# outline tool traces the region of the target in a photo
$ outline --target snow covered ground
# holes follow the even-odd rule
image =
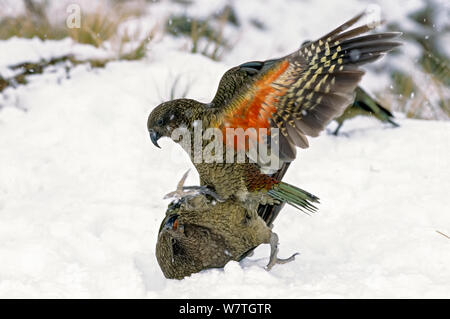
[[[269,58],[271,54],[280,55],[267,46],[267,51],[249,50],[263,41],[260,35],[244,49],[240,59],[237,48],[221,64],[202,56],[181,52],[164,41],[152,47],[148,59],[131,62],[111,62],[103,69],[91,69],[83,64],[75,67],[68,78],[63,70],[58,68],[30,78],[29,85],[6,89],[0,96],[0,297],[50,297],[223,298],[416,297],[450,297],[450,240],[436,231],[450,235],[450,147],[450,123],[404,119],[398,113],[400,128],[394,129],[368,118],[357,118],[345,123],[340,137],[323,134],[310,142],[310,149],[301,151],[287,173],[286,180],[321,197],[320,212],[309,217],[289,207],[281,213],[273,228],[280,236],[280,257],[300,252],[295,262],[277,266],[268,273],[262,268],[268,262],[269,246],[260,246],[253,256],[239,263],[231,262],[223,269],[207,270],[180,281],[165,279],[156,261],[155,250],[158,229],[168,203],[162,196],[173,190],[182,174],[192,165],[181,149],[168,140],[160,140],[162,150],[156,149],[149,140],[145,124],[151,109],[167,98],[176,76],[181,75],[181,87],[189,85],[189,97],[207,101],[212,97],[223,72],[233,65],[254,58]],[[320,34],[359,11],[347,9],[329,25],[321,24]],[[21,55],[28,50],[30,59],[35,59],[37,40],[22,43]],[[4,52],[19,42],[11,40],[0,42]],[[198,184],[197,176],[190,174],[187,184]],[[6,58],[0,61],[0,68],[5,66]],[[239,10],[249,12],[243,3]],[[50,51],[59,46],[49,43]],[[283,33],[283,43],[290,38]],[[76,46],[81,55],[87,52]],[[60,45],[67,48],[67,41]]]

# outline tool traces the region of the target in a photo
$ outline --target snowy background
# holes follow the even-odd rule
[[[175,188],[178,180],[191,164],[181,149],[168,140],[160,140],[161,150],[155,148],[149,140],[146,125],[148,113],[162,101],[183,95],[203,101],[211,100],[222,74],[229,68],[246,61],[272,58],[294,51],[304,40],[317,38],[369,6],[379,8],[384,18],[402,30],[433,38],[442,56],[450,54],[448,1],[344,1],[315,1],[273,0],[220,1],[135,1],[129,4],[141,12],[121,22],[116,31],[137,29],[135,39],[125,44],[133,50],[151,30],[152,36],[142,57],[128,60],[119,57],[113,38],[96,45],[81,42],[69,37],[58,38],[5,36],[0,42],[0,79],[12,79],[0,92],[0,297],[63,298],[321,298],[380,298],[385,297],[450,298],[450,237],[450,150],[450,123],[445,112],[432,107],[417,117],[400,110],[399,103],[416,103],[421,87],[429,105],[449,100],[448,86],[430,86],[431,79],[419,68],[422,47],[408,37],[402,48],[369,68],[362,85],[385,102],[392,101],[400,128],[394,129],[371,118],[356,118],[345,123],[338,138],[326,133],[310,141],[310,148],[301,152],[284,179],[319,196],[321,200],[319,213],[309,217],[287,206],[276,220],[274,230],[280,237],[280,258],[300,252],[295,262],[277,266],[270,272],[263,270],[269,255],[269,245],[258,246],[255,255],[239,263],[231,262],[223,269],[206,270],[180,281],[165,279],[156,261],[155,250],[158,229],[168,203],[162,196]],[[168,33],[175,15],[207,20],[228,5],[232,7],[238,23],[216,21],[228,43],[216,56],[205,38],[200,40],[198,53],[193,53],[193,36]],[[108,62],[102,67],[67,61],[46,67],[43,71],[26,77],[26,83],[16,82],[18,70],[10,67],[26,62],[37,63],[70,54],[81,62],[100,58]],[[393,68],[405,71],[421,86],[404,99],[388,100],[386,96],[399,96],[391,72]],[[22,2],[2,0],[0,4],[0,22],[23,15],[27,8]],[[67,19],[66,6],[75,1],[46,1],[47,16],[55,24]],[[429,6],[436,8],[431,30],[411,20],[410,15]],[[111,9],[116,1],[79,1],[82,12]],[[198,176],[190,174],[187,184],[198,184]]]

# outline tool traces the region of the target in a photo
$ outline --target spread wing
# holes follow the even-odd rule
[[[247,136],[254,144],[265,143],[269,149],[274,147],[268,137],[270,130],[265,137],[258,129],[279,128],[277,149],[278,147],[281,163],[292,161],[296,156],[296,147],[308,148],[308,136],[317,136],[333,118],[339,116],[352,101],[354,91],[364,72],[359,67],[363,64],[371,62],[401,43],[390,41],[400,33],[383,33],[364,35],[372,28],[368,24],[349,29],[365,15],[360,14],[316,41],[306,43],[297,51],[280,59],[246,63],[230,70],[224,76],[212,104],[216,111],[215,120],[210,125],[222,130],[225,144],[226,129],[230,128],[246,130],[251,127],[257,130],[256,134]],[[247,147],[232,142],[233,148]]]

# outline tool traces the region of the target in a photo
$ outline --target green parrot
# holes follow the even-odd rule
[[[286,259],[278,259],[278,235],[271,230],[272,225],[283,205],[260,205],[256,216],[231,199],[220,201],[212,194],[199,191],[194,187],[184,186],[187,172],[178,184],[177,190],[166,195],[166,197],[173,197],[177,199],[169,204],[164,218],[159,229],[156,247],[156,255],[158,263],[165,276],[170,279],[180,279],[203,270],[211,268],[222,268],[231,260],[240,261],[252,253],[253,249],[262,244],[270,244],[271,249],[269,262],[265,270],[269,270],[276,264],[283,264],[295,260],[296,253]],[[286,164],[276,174],[280,181],[290,164]]]
[[[221,200],[233,199],[255,215],[260,204],[270,204],[286,203],[306,212],[315,212],[318,196],[270,176],[286,163],[292,162],[296,157],[296,147],[305,148],[309,146],[307,136],[317,137],[330,121],[341,115],[354,98],[354,92],[364,73],[360,66],[374,61],[401,43],[393,41],[401,33],[393,32],[367,34],[374,26],[367,24],[350,28],[363,18],[364,14],[359,14],[324,36],[303,46],[292,54],[276,59],[248,62],[228,70],[221,79],[215,96],[209,104],[190,99],[178,99],[159,104],[149,115],[147,125],[151,140],[157,147],[159,138],[168,137],[178,143],[183,144],[199,174],[201,187],[211,189]],[[221,144],[226,151],[221,152],[212,151],[213,161],[203,159],[201,155],[208,151],[212,142]],[[196,148],[196,129],[215,129],[214,133],[209,139],[204,136],[200,140],[200,145]],[[240,142],[233,138],[227,139],[229,130],[253,131]],[[269,160],[262,155],[252,151],[266,148],[268,154],[275,155],[275,161]],[[177,129],[182,129],[190,133],[186,136],[173,136]],[[227,157],[230,150],[235,151],[231,161]],[[239,157],[240,152],[245,154],[243,162]]]

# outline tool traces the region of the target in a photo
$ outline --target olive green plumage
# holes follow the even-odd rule
[[[368,24],[352,28],[365,14],[360,14],[317,40],[303,44],[300,49],[282,58],[263,61],[251,61],[230,69],[223,75],[215,96],[209,104],[189,99],[177,99],[160,104],[149,115],[147,125],[151,140],[157,147],[160,137],[170,137],[174,141],[181,144],[188,153],[200,176],[200,187],[184,187],[179,182],[179,188],[171,194],[180,200],[170,205],[159,232],[156,250],[157,259],[166,277],[179,279],[204,269],[224,266],[229,260],[240,260],[261,243],[269,243],[271,247],[269,270],[274,264],[292,261],[295,255],[285,260],[277,258],[278,236],[270,230],[272,223],[285,203],[306,211],[314,211],[317,197],[295,186],[280,181],[290,163],[296,158],[296,149],[309,147],[308,137],[317,137],[332,119],[339,117],[353,100],[354,92],[364,73],[360,66],[372,62],[401,43],[392,41],[399,33],[366,34],[374,27]],[[198,147],[195,133],[199,131],[199,122],[202,129],[214,128],[224,133],[227,129],[277,129],[262,139],[259,135],[248,138],[254,144],[246,149],[244,161],[240,161],[238,153],[234,153],[231,163],[227,157],[229,149],[238,150],[220,138],[215,138],[227,149],[222,153],[211,152],[213,159],[206,160],[203,156],[213,140],[201,137]],[[266,146],[270,153],[276,153],[279,164],[275,167],[271,165],[261,156],[250,152],[256,146]],[[362,102],[370,104],[363,95]],[[190,134],[179,134],[182,130]]]
[[[319,202],[318,197],[297,187],[281,182],[272,174],[263,174],[257,163],[251,163],[247,156],[244,163],[237,163],[237,152],[232,163],[227,163],[225,159],[221,162],[195,162],[196,151],[194,138],[195,122],[200,120],[205,129],[215,119],[214,108],[209,109],[201,103],[190,99],[179,99],[163,103],[153,110],[149,117],[147,124],[151,139],[158,148],[157,140],[161,137],[171,137],[175,129],[182,128],[189,130],[191,138],[189,152],[192,161],[200,176],[200,185],[208,186],[216,192],[220,198],[237,200],[246,208],[256,210],[259,204],[268,204],[273,205],[282,202],[286,202],[297,208],[311,212],[316,210],[314,204]],[[271,189],[264,189],[266,181],[271,182],[273,177],[277,184]],[[262,188],[252,193],[248,188],[252,183]],[[210,140],[204,140],[200,150],[201,154]],[[241,78],[236,75],[235,80],[229,83],[238,83]],[[282,166],[289,163],[285,161]],[[183,141],[173,140],[178,143]],[[222,85],[219,87],[227,87]]]
[[[231,200],[219,202],[208,194],[194,192],[190,193],[193,188],[184,186],[184,182],[187,176],[187,172],[179,183],[176,191],[168,194],[172,196],[177,193],[183,196],[177,200],[169,204],[165,217],[161,224],[158,234],[156,249],[157,260],[166,278],[180,279],[205,269],[223,267],[231,260],[240,261],[252,253],[254,248],[268,242],[271,246],[271,253],[269,263],[266,269],[270,270],[273,265],[279,263],[284,263],[294,260],[295,254],[287,259],[278,259],[277,254],[278,236],[271,231],[273,224],[284,204],[266,205],[259,205],[257,215]],[[286,164],[272,176],[281,180],[290,166]]]
[[[239,261],[245,257],[252,250],[261,244],[271,244],[271,254],[269,263],[267,267],[269,270],[275,263],[284,263],[294,260],[295,254],[287,259],[277,259],[277,252],[278,237],[260,216],[251,211],[245,209],[237,203],[231,200],[223,202],[217,202],[213,199],[202,194],[198,194],[192,197],[182,199],[169,205],[164,219],[159,230],[156,248],[156,256],[161,269],[167,278],[180,279],[205,269],[224,267],[230,260]]]
[[[155,108],[149,116],[147,126],[153,143],[158,147],[157,140],[162,137],[171,137],[176,142],[189,142],[186,148],[200,176],[200,184],[209,187],[216,192],[219,197],[225,200],[231,199],[240,202],[243,207],[255,211],[260,204],[273,204],[284,202],[306,211],[314,211],[319,198],[301,189],[275,179],[269,176],[283,165],[294,160],[296,156],[296,147],[308,148],[308,136],[318,136],[330,121],[341,115],[352,100],[354,91],[364,72],[359,66],[375,60],[400,44],[391,40],[400,34],[394,33],[365,34],[374,27],[367,25],[350,28],[365,15],[360,14],[319,39],[305,44],[298,50],[282,58],[244,63],[227,71],[222,78],[214,98],[209,104],[187,99],[179,99],[163,103]],[[200,149],[195,148],[194,131],[200,121],[203,129],[212,127],[224,131],[229,128],[279,129],[279,133],[273,133],[280,139],[272,143],[267,140],[254,139],[254,145],[264,144],[269,150],[278,149],[279,166],[271,167],[258,155],[252,159],[247,152],[243,163],[238,163],[237,154],[231,164],[226,157],[226,152],[213,161],[195,160],[198,154],[203,154],[211,140],[202,139]],[[190,132],[190,141],[180,140],[172,135],[178,127]]]
[[[360,87],[357,87],[355,99],[353,103],[349,105],[342,115],[335,119],[337,121],[338,125],[333,134],[337,135],[343,124],[345,120],[361,115],[366,116],[372,116],[383,122],[391,123],[394,127],[398,127],[399,125],[393,121],[394,116],[390,111],[381,105],[374,99],[364,90]]]
[[[201,194],[184,203],[180,202],[169,205],[166,217],[162,223],[158,236],[156,251],[157,260],[164,274],[168,278],[180,279],[191,274],[205,269],[223,267],[229,260],[239,260],[244,253],[264,242],[268,242],[270,235],[270,230],[261,218],[247,213],[246,210],[232,201],[221,202],[214,204]],[[174,217],[178,224],[175,230],[172,226]]]

